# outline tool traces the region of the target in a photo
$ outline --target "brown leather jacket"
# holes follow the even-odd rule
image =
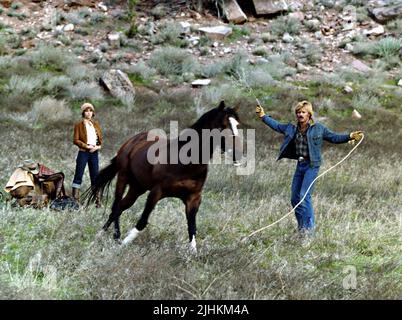
[[[74,144],[78,146],[80,151],[88,151],[89,149],[87,143],[87,135],[84,120],[81,120],[81,121],[75,124],[74,129],[74,141],[73,139]],[[98,121],[94,120],[92,120],[92,122],[96,131],[97,137],[97,145],[102,145],[102,134],[100,126]]]

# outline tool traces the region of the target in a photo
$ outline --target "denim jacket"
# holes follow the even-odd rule
[[[349,134],[338,134],[333,132],[323,125],[319,123],[315,123],[310,125],[307,131],[307,139],[309,150],[310,163],[312,167],[320,166],[322,161],[321,154],[321,148],[324,140],[337,144],[348,142],[350,139]],[[282,158],[297,159],[295,148],[295,136],[298,128],[293,124],[289,123],[287,124],[281,123],[273,119],[267,115],[263,115],[262,121],[271,128],[276,131],[285,135],[284,141],[280,148],[278,160]]]

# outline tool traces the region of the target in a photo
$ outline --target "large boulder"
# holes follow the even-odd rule
[[[273,14],[289,10],[289,6],[285,0],[253,0],[254,5],[256,12],[258,15],[262,15]]]
[[[100,85],[113,96],[118,98],[131,97],[134,99],[135,94],[135,90],[133,85],[129,78],[125,73],[118,69],[111,69],[103,74],[103,75],[99,80]]]
[[[247,17],[240,7],[236,0],[224,0],[222,4],[223,13],[228,21],[236,24],[241,23],[247,21]]]
[[[393,19],[400,18],[402,18],[402,1],[401,3],[382,7],[368,8],[369,13],[374,19],[380,23],[385,23]]]
[[[215,40],[221,40],[228,36],[232,33],[232,28],[222,25],[221,26],[207,27],[202,27],[198,29],[198,30],[202,32],[209,38]]]

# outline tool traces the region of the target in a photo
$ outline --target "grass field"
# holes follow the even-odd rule
[[[364,110],[364,121],[358,123],[347,116],[327,114],[326,125],[344,130],[364,129],[367,138],[361,147],[343,164],[318,181],[314,195],[317,226],[316,238],[310,243],[302,244],[296,235],[296,223],[293,215],[279,224],[252,237],[243,244],[240,240],[253,231],[274,221],[290,210],[290,183],[295,163],[289,160],[275,161],[281,137],[255,119],[251,97],[245,97],[240,114],[247,128],[256,128],[256,172],[251,176],[236,176],[233,166],[211,165],[198,217],[198,256],[188,255],[186,226],[183,203],[175,199],[164,199],[156,207],[145,232],[129,247],[122,249],[113,241],[111,232],[95,242],[95,236],[109,214],[110,202],[103,208],[68,212],[15,208],[3,202],[0,211],[0,298],[15,299],[289,299],[401,299],[401,254],[400,250],[401,214],[401,116],[398,110]],[[14,167],[20,160],[30,157],[65,172],[69,190],[73,173],[76,151],[71,142],[73,120],[32,128],[4,118],[1,122],[1,185],[5,184]],[[183,126],[197,118],[193,105],[184,110],[170,103],[163,123],[157,116],[162,110],[139,105],[136,113],[122,107],[101,107],[96,115],[105,128],[105,146],[100,158],[104,166],[127,137],[146,128],[167,127],[168,119],[182,119]],[[338,162],[350,149],[349,145],[327,145],[323,150],[325,161],[321,171]],[[144,205],[144,196],[121,217],[122,234],[135,224]],[[293,119],[288,106],[279,106],[271,112],[285,122]],[[79,119],[79,113],[75,111],[74,118]],[[85,184],[90,180],[86,172]]]

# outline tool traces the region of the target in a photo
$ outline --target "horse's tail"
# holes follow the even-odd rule
[[[101,170],[98,174],[93,185],[86,191],[83,196],[84,202],[86,201],[87,207],[91,203],[95,201],[97,197],[102,197],[105,190],[107,190],[118,171],[117,166],[117,160],[115,156],[109,165]]]

